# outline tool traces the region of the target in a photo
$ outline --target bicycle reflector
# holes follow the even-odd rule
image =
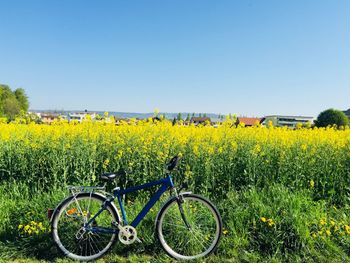
[[[69,209],[67,212],[68,215],[71,215],[76,213],[77,211],[77,209],[75,208],[71,208],[73,209]]]
[[[47,216],[49,220],[51,220],[54,209],[49,208],[47,211]]]

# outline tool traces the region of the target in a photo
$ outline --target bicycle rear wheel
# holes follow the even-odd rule
[[[218,211],[212,203],[206,199],[200,196],[192,194],[182,194],[182,202],[180,202],[175,198],[171,199],[164,205],[160,211],[156,221],[156,232],[161,245],[168,254],[174,258],[181,260],[191,260],[209,255],[214,251],[218,244],[221,236],[222,228],[222,221]]]
[[[61,251],[70,258],[77,260],[90,261],[98,258],[105,254],[115,241],[116,237],[116,233],[102,233],[99,231],[84,231],[83,225],[98,212],[106,200],[105,196],[95,193],[80,193],[74,197],[72,196],[63,201],[54,214],[52,218],[52,235],[55,242]],[[113,228],[112,223],[121,222],[116,208],[112,205],[108,205],[106,209],[100,214],[99,214],[91,224],[91,227],[98,229],[109,229]]]

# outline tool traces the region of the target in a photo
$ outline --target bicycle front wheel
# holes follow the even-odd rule
[[[179,201],[177,198],[171,199],[164,205],[160,211],[156,221],[156,232],[161,245],[168,254],[174,258],[181,260],[192,260],[198,258],[207,256],[213,252],[217,246],[221,237],[222,227],[222,221],[219,212],[211,202],[200,196],[192,194],[183,194]]]
[[[52,236],[59,249],[67,256],[73,259],[78,260],[89,261],[94,260],[104,255],[116,240],[116,233],[108,233],[109,229],[113,229],[113,223],[119,223],[120,219],[117,211],[114,205],[110,204],[99,214],[91,224],[91,230],[85,230],[84,225],[96,214],[97,214],[106,201],[105,197],[96,193],[79,193],[78,195],[69,197],[60,204],[52,218]],[[100,230],[107,230],[107,231],[97,231]]]

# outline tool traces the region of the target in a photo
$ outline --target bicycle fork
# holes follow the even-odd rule
[[[184,203],[184,200],[182,195],[177,193],[177,191],[174,187],[174,192],[175,192],[178,205],[181,216],[182,219],[188,230],[192,230],[192,228],[188,221],[187,221],[182,204]]]

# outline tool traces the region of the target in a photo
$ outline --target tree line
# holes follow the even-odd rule
[[[26,94],[24,89],[18,88],[13,91],[11,89],[8,85],[0,84],[0,117],[5,117],[8,121],[12,121],[18,116],[26,116],[29,108],[29,100]],[[315,122],[315,126],[320,127],[325,127],[329,126],[342,127],[349,126],[350,124],[349,118],[342,111],[333,109],[329,109],[320,113],[317,118]],[[172,122],[183,120],[183,116],[179,112],[177,116]],[[194,112],[191,117],[189,113],[185,120],[188,121],[193,117],[196,117]],[[202,114],[201,113],[197,115],[200,117],[206,117],[206,113]],[[223,115],[219,114],[219,119],[223,120]],[[231,120],[231,113],[230,118]]]

